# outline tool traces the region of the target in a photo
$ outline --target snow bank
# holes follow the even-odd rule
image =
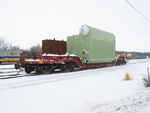
[[[75,54],[71,54],[67,53],[63,55],[53,54],[47,54],[45,53],[41,56],[77,56]]]
[[[150,67],[150,62],[145,60],[142,62],[141,60],[140,62],[136,61],[134,63],[130,63],[130,60],[127,65],[123,66],[117,66],[97,69],[85,70],[76,72],[66,73],[62,73],[46,75],[25,77],[13,79],[5,80],[1,80],[0,85],[0,107],[2,113],[129,113],[127,112],[134,113],[149,113],[148,107],[148,101],[150,101],[150,92],[149,88],[145,88],[142,80],[143,76],[147,74],[146,69],[148,67]],[[126,81],[123,80],[126,72],[128,72],[130,76],[132,76],[134,80]],[[142,111],[144,108],[145,112]]]

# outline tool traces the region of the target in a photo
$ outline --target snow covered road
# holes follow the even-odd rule
[[[98,69],[94,69],[75,72],[69,73],[61,73],[46,75],[35,76],[16,78],[5,80],[0,80],[0,108],[2,113],[130,113],[149,113],[147,108],[150,104],[150,88],[144,88],[142,79],[147,73],[145,68],[150,67],[150,60],[144,59],[146,60],[140,60],[131,61],[126,65],[124,66],[110,67]],[[133,80],[127,81],[123,81],[126,71],[133,77]],[[24,73],[21,74],[24,75]]]

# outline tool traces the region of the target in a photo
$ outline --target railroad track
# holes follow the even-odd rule
[[[27,74],[23,76],[19,73],[21,72],[17,70],[15,70],[13,65],[11,66],[9,65],[7,69],[7,67],[3,67],[3,65],[1,65],[0,68],[0,80],[7,79],[17,78],[22,77],[27,77],[36,76],[36,74],[35,73]],[[148,61],[136,61],[138,62],[133,62],[126,64],[129,65],[133,65],[139,63],[145,63]],[[118,69],[118,66],[113,66],[115,67],[111,67],[113,71],[114,70]],[[53,73],[53,75],[61,73],[61,72],[58,71],[58,72]],[[121,68],[125,66],[119,66]],[[47,74],[41,74],[44,75],[49,75]],[[106,68],[105,68],[106,70],[108,69]]]
[[[0,80],[5,79],[9,79],[14,78],[21,77],[21,74],[20,76],[19,71],[14,69],[14,65],[0,65]]]
[[[8,68],[4,67],[6,68],[0,68],[0,70],[11,70],[15,68],[10,68],[12,67]]]
[[[21,77],[23,76],[17,74],[14,74],[10,75],[0,76],[0,80],[4,79],[8,79]]]

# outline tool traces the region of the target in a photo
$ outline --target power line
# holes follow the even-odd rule
[[[150,19],[148,18],[141,12],[135,7],[127,0],[124,1],[128,4],[141,15],[146,21],[150,22]]]

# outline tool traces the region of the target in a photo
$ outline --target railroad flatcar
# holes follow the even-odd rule
[[[101,30],[85,25],[82,25],[80,29],[79,35],[75,35],[67,37],[67,42],[62,42],[54,40],[50,40],[50,45],[45,44],[41,46],[45,46],[47,45],[50,50],[45,53],[41,56],[38,57],[34,59],[26,60],[22,60],[16,64],[16,68],[17,70],[20,66],[24,68],[27,73],[32,73],[30,72],[35,71],[37,74],[45,72],[51,73],[57,70],[64,71],[73,71],[76,69],[84,69],[101,67],[112,66],[117,65],[115,64],[120,65],[125,64],[125,59],[121,58],[118,59],[120,60],[115,59],[115,35],[111,33]],[[60,44],[67,43],[66,46],[55,46],[59,43]],[[62,52],[60,51],[65,51],[66,49],[66,54],[61,54]],[[48,48],[46,47],[42,47],[43,49]]]

